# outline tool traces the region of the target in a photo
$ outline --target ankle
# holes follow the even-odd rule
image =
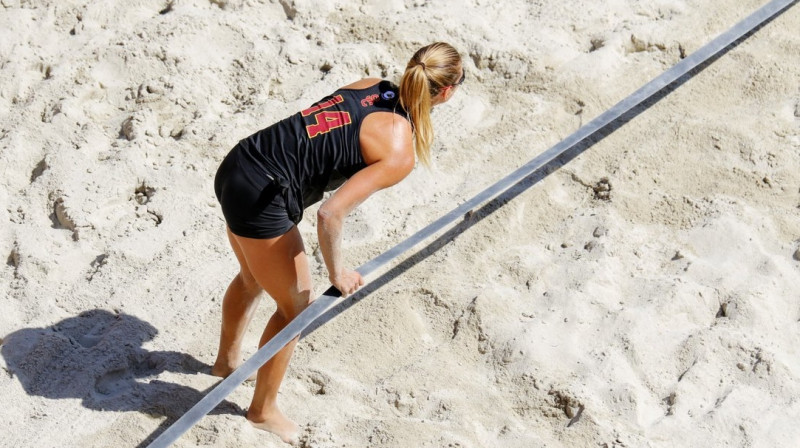
[[[260,407],[255,407],[251,406],[247,411],[246,418],[252,422],[257,423],[261,423],[274,418],[277,416],[284,416],[275,403],[270,404],[266,404]]]
[[[235,363],[230,361],[230,359],[218,358],[217,359],[211,368],[212,375],[226,377],[231,373],[238,368],[239,363]]]

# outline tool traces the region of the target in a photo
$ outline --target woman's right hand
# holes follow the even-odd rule
[[[349,296],[353,293],[360,287],[364,285],[364,281],[360,273],[356,271],[348,269],[344,269],[336,275],[330,274],[329,279],[333,286],[337,288],[341,292],[343,297]]]

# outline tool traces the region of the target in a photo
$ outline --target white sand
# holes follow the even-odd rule
[[[411,53],[422,44],[444,39],[463,51],[468,76],[455,100],[435,110],[434,168],[418,170],[398,187],[374,196],[350,217],[346,259],[355,267],[405,238],[557,142],[767,2],[751,0],[689,1],[403,1],[127,0],[0,0],[0,251],[7,259],[0,277],[0,334],[3,338],[0,381],[0,445],[7,447],[135,447],[161,431],[217,382],[204,372],[215,357],[222,294],[236,268],[211,186],[217,164],[235,141],[305,106],[338,87],[367,75],[397,79]],[[800,33],[800,8],[795,6],[567,165],[524,192],[418,262],[379,280],[378,289],[300,343],[279,399],[286,412],[303,426],[303,447],[796,447],[800,441],[800,335]],[[276,437],[251,428],[242,416],[253,390],[247,383],[236,390],[222,407],[185,434],[175,446],[285,446]],[[246,342],[249,356],[274,305],[266,298]],[[301,226],[310,255],[317,249],[313,208]],[[318,256],[311,255],[318,291],[328,286]],[[594,193],[604,177],[611,188],[606,200]]]

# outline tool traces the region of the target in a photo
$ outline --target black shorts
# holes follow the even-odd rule
[[[237,146],[223,160],[216,174],[214,186],[216,195],[228,226],[234,234],[248,238],[265,239],[277,237],[289,231],[295,225],[289,217],[282,187],[266,174],[259,174],[248,168]]]

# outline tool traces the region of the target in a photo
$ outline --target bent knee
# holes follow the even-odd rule
[[[262,288],[253,275],[248,272],[240,271],[237,275],[237,279],[247,291],[258,291],[262,290]]]
[[[276,311],[287,320],[291,321],[298,315],[307,308],[311,301],[311,291],[298,291],[300,292],[292,293],[286,300],[276,301],[278,306]]]

